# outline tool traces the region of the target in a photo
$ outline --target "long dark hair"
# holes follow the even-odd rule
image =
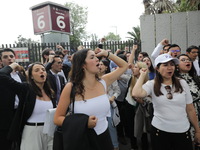
[[[37,96],[38,95],[40,97],[42,97],[42,93],[41,89],[37,86],[32,78],[32,73],[34,65],[38,64],[39,65],[43,66],[44,68],[44,65],[43,64],[39,62],[34,62],[36,63],[31,64],[29,68],[28,69],[28,81],[31,86],[32,86],[33,90]],[[46,81],[44,83],[44,87],[43,87],[45,92],[49,98],[50,97],[52,99],[54,99],[54,92],[51,88],[48,82],[48,80],[46,77]]]
[[[163,94],[160,89],[161,89],[161,85],[163,82],[163,78],[160,73],[156,70],[156,74],[154,80],[154,92],[156,96],[158,96],[163,95]],[[182,93],[183,92],[183,88],[181,84],[180,83],[180,79],[175,76],[175,72],[172,77],[172,85],[175,86],[175,91],[173,92],[178,92]],[[159,68],[161,64],[160,62],[157,66],[157,68]],[[175,68],[176,70],[176,65]]]
[[[181,56],[185,56],[188,57],[188,58],[191,62],[192,67],[191,68],[189,72],[188,72],[190,76],[194,78],[196,75],[197,77],[197,74],[196,69],[195,69],[191,59],[187,54],[181,54],[176,57],[178,58],[179,60]],[[179,72],[180,73],[177,67],[176,71],[176,75],[179,76]]]
[[[200,88],[200,79],[199,79],[195,68],[192,62],[191,61],[191,66],[192,64],[191,68],[188,73],[189,75],[190,76],[191,76],[196,83],[199,88]],[[181,54],[176,57],[178,58],[179,60],[181,56],[185,56],[188,57],[189,60],[192,61],[190,57],[186,54]],[[176,74],[176,76],[181,77],[180,72],[181,71],[177,68],[175,72]]]
[[[83,81],[85,75],[83,67],[84,64],[86,63],[85,60],[87,56],[88,52],[91,49],[84,49],[82,50],[78,50],[78,51],[74,53],[72,60],[72,65],[71,70],[69,74],[69,78],[71,82],[75,84],[75,90],[76,94],[81,95],[84,101],[84,96],[83,94],[85,90],[84,88]],[[100,79],[96,73],[96,76],[95,76],[97,80],[101,80]]]
[[[105,72],[105,74],[110,73],[110,69],[109,62],[108,60],[101,60],[101,61],[104,65],[104,66],[108,67],[107,68]]]

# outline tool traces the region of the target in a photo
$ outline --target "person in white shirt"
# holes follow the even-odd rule
[[[156,72],[156,76],[154,80],[148,81],[143,85],[144,79],[147,73],[147,69],[141,69],[139,78],[134,87],[132,91],[132,96],[142,98],[148,96],[146,95],[151,95],[154,110],[154,114],[152,122],[152,135],[151,133],[152,141],[152,149],[155,150],[193,150],[192,142],[191,137],[189,130],[190,126],[190,122],[192,124],[195,130],[195,141],[199,143],[200,141],[200,131],[196,114],[193,104],[192,97],[190,93],[189,87],[185,80],[178,78],[174,75],[175,65],[179,63],[179,59],[175,58],[168,54],[163,54],[158,56],[155,60]]]
[[[159,43],[158,44],[155,48],[151,55],[152,59],[155,60],[157,56],[158,57],[160,54],[167,53],[170,51],[168,50],[170,45],[169,42],[169,40],[168,39],[164,39]]]

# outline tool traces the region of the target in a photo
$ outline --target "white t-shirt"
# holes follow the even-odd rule
[[[180,79],[180,82],[183,88],[183,92],[181,93],[174,93],[175,87],[173,87],[173,89],[171,84],[173,98],[168,100],[166,96],[167,92],[164,84],[161,84],[161,91],[163,94],[158,97],[155,95],[153,87],[154,87],[154,80],[148,81],[143,85],[143,89],[147,92],[147,95],[151,95],[152,97],[152,101],[154,109],[154,116],[152,121],[152,125],[157,128],[164,131],[174,133],[181,133],[185,132],[189,129],[190,125],[187,115],[186,110],[186,104],[191,104],[193,100],[192,101],[192,97],[190,93],[189,87],[185,80]]]

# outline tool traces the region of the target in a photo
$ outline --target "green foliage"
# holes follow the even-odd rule
[[[105,36],[103,37],[108,41],[120,41],[121,39],[120,35],[119,34],[115,35],[114,33],[110,32]]]
[[[39,41],[35,41],[30,38],[25,38],[21,36],[23,35],[19,35],[17,38],[17,41],[15,41],[15,44],[20,44],[18,45],[26,44],[30,44],[33,43],[31,44],[38,43],[39,43]]]
[[[127,32],[130,36],[129,37],[125,37],[128,38],[129,40],[133,40],[135,44],[139,44],[137,45],[141,44],[140,35],[140,27],[138,26],[136,27],[131,28],[133,29],[133,31]]]
[[[180,0],[177,4],[176,2],[176,6],[174,7],[176,7],[176,11],[174,12],[179,12],[194,11],[200,9],[198,8],[200,4],[200,0]]]
[[[88,37],[85,30],[87,22],[87,15],[88,17],[87,7],[83,7],[79,5],[72,2],[68,2],[70,3],[67,3],[64,5],[70,9],[70,27],[71,33],[70,38],[70,42],[73,46],[73,44],[81,42],[82,40],[86,40]]]
[[[182,12],[191,11],[195,11],[200,9],[200,0],[177,0],[175,3],[174,0],[154,0],[156,1],[148,0],[144,0],[143,2],[145,10],[145,14],[149,15],[152,14],[160,14],[165,13]]]
[[[131,36],[125,38],[128,38],[129,40],[133,40],[133,43],[137,45],[138,45],[138,52],[142,51],[141,50],[141,46],[140,31],[140,27],[139,26],[135,27],[132,27],[133,30],[129,32],[126,33],[130,35]]]
[[[97,42],[98,40],[98,36],[96,34],[92,34],[90,35],[91,41],[92,42]]]

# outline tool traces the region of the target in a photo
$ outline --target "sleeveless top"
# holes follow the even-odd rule
[[[75,99],[74,108],[74,113],[82,113],[87,115],[90,116],[92,115],[97,117],[97,123],[94,129],[97,134],[98,135],[104,132],[108,127],[107,116],[110,116],[110,104],[107,93],[106,84],[104,80],[101,80],[98,82],[102,83],[105,89],[105,94],[89,99],[85,100],[87,101],[80,100],[82,101],[76,101]]]
[[[44,122],[45,120],[46,113],[48,109],[52,109],[53,107],[52,101],[44,101],[37,99],[36,100],[35,104],[34,109],[31,116],[30,117],[27,121],[28,122],[33,123]]]

